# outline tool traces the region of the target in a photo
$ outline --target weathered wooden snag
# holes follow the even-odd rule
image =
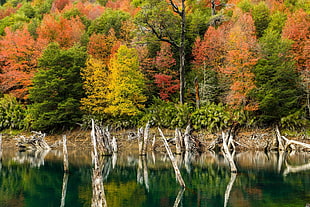
[[[181,187],[185,188],[186,186],[180,172],[174,157],[171,150],[165,137],[161,129],[159,127],[158,129],[162,137],[163,142],[168,154],[173,166],[176,176],[177,179]]]

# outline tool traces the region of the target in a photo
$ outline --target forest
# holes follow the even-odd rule
[[[184,128],[190,123],[194,129],[215,132],[226,128],[234,123],[247,128],[265,128],[277,125],[284,129],[309,133],[310,101],[310,1],[306,0],[8,0],[1,2],[0,12],[0,130],[31,130],[53,132],[87,126],[92,118],[98,123],[118,129],[134,128],[150,122],[151,126],[173,129],[177,127]]]

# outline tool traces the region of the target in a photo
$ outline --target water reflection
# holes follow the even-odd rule
[[[107,206],[111,207],[130,206],[166,207],[177,206],[303,206],[310,202],[310,153],[298,153],[272,152],[268,153],[251,151],[247,152],[236,153],[235,160],[239,174],[230,173],[229,163],[222,154],[212,153],[181,155],[175,157],[187,187],[185,191],[179,188],[171,163],[166,154],[151,153],[146,156],[141,156],[134,154],[119,153],[112,156],[102,157],[103,165],[100,171],[102,176]],[[2,169],[0,171],[0,206],[23,206],[27,207],[46,206],[91,206],[93,192],[91,179],[93,174],[90,151],[74,151],[69,149],[69,162],[71,174],[66,176],[63,172],[62,151],[51,151],[46,153],[30,152],[3,151]]]

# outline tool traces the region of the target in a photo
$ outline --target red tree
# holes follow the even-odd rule
[[[31,80],[37,67],[37,60],[40,56],[43,50],[47,44],[47,42],[41,39],[36,40],[31,36],[26,27],[20,30],[12,31],[7,27],[5,31],[6,35],[0,39],[0,52],[1,72],[0,76],[1,86],[1,93],[9,93],[20,99],[26,99],[27,97],[28,91],[27,87],[31,85]]]
[[[310,17],[305,11],[301,9],[302,10],[298,10],[291,15],[289,16],[283,29],[283,37],[286,38],[293,40],[294,42],[292,46],[292,52],[296,61],[299,72],[306,71],[310,72],[309,64],[310,54],[309,48],[310,32]]]
[[[172,94],[176,93],[179,89],[180,85],[179,84],[179,80],[173,80],[171,75],[157,74],[153,77],[155,77],[155,82],[160,92],[159,94],[161,99],[164,100],[168,101],[171,95]]]
[[[257,63],[257,56],[256,52],[257,42],[255,34],[255,29],[254,22],[252,18],[249,14],[241,14],[236,22],[230,30],[226,46],[227,48],[226,65],[220,70],[230,78],[231,82],[230,91],[227,98],[228,103],[234,107],[243,109],[248,110],[257,110],[257,104],[252,102],[248,100],[247,96],[250,91],[255,88],[254,79],[254,75],[251,71],[253,66]]]
[[[73,46],[73,45],[81,40],[81,38],[85,31],[85,27],[83,23],[81,21],[79,17],[77,17],[69,19],[65,19],[64,17],[60,16],[58,21],[53,15],[47,15],[44,16],[43,20],[37,31],[39,38],[45,39],[49,42],[58,42],[61,47],[64,48],[69,48]]]

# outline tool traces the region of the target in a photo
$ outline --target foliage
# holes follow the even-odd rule
[[[106,98],[108,90],[108,80],[107,80],[109,73],[107,66],[100,60],[89,57],[86,63],[86,67],[81,69],[81,73],[83,80],[83,89],[84,87],[86,97],[81,98],[81,109],[88,114],[96,115],[101,117],[104,113],[107,102]]]
[[[35,40],[28,31],[26,27],[22,28],[24,29],[13,31],[7,27],[6,34],[4,38],[0,39],[0,60],[2,63],[0,78],[1,84],[1,93],[9,93],[15,96],[20,99],[27,99],[28,92],[28,88],[31,84],[31,80],[37,67],[37,60],[46,44],[46,42],[40,39]]]
[[[141,120],[142,124],[144,124],[148,122],[149,121],[151,125],[156,126],[167,128],[174,128],[174,126],[171,126],[172,120],[176,117],[177,111],[174,105],[174,103],[170,102],[168,102],[155,98],[152,105],[148,107],[145,111],[145,113]]]
[[[223,104],[219,104],[211,103],[210,102],[200,108],[198,108],[192,113],[191,118],[191,122],[194,129],[206,129],[211,132],[213,132],[221,130],[228,126],[228,124],[230,119],[230,115],[226,108]]]
[[[117,50],[118,43],[114,33],[112,29],[108,35],[102,34],[95,34],[95,33],[90,36],[88,45],[87,50],[88,52],[92,57],[97,59],[103,61],[103,63],[108,64],[112,54],[116,52],[113,50]]]
[[[310,70],[310,51],[309,47],[310,39],[309,41],[310,32],[309,27],[310,29],[310,16],[302,9],[295,12],[290,16],[288,18],[284,26],[283,31],[283,37],[294,41],[293,43],[291,52],[294,54],[294,58],[296,62],[297,66],[297,69],[302,72],[309,72]]]
[[[279,123],[282,118],[291,114],[294,114],[300,106],[300,98],[301,92],[300,87],[298,84],[298,77],[294,65],[294,63],[289,54],[290,41],[281,39],[278,33],[274,31],[269,31],[260,39],[260,44],[262,48],[262,57],[258,62],[254,70],[257,89],[253,91],[252,97],[256,99],[259,103],[259,122],[262,124],[266,124]]]
[[[256,34],[258,38],[262,37],[262,36],[270,21],[270,12],[265,2],[261,1],[261,2],[253,7],[252,15],[253,17],[254,23],[256,30]]]
[[[40,26],[39,27],[37,31],[38,35],[38,37],[45,40],[49,42],[56,42],[63,48],[67,48],[67,49],[73,46],[74,44],[79,43],[85,31],[85,27],[80,18],[78,17],[67,19],[61,16],[57,20],[55,16],[51,15],[45,15]]]
[[[257,63],[256,49],[257,45],[255,34],[254,22],[250,15],[246,13],[241,14],[229,32],[226,45],[227,51],[226,60],[226,64],[220,71],[225,74],[230,78],[231,82],[230,90],[227,97],[227,101],[232,107],[252,111],[257,109],[257,104],[250,99],[249,99],[248,95],[251,90],[255,88],[254,79],[254,75],[252,71],[253,66]]]
[[[309,122],[305,115],[305,111],[306,110],[303,109],[299,110],[294,113],[290,114],[287,116],[282,117],[280,121],[281,127],[287,129],[294,130],[298,130],[304,128],[308,128],[310,123]]]
[[[108,35],[109,31],[113,29],[117,38],[121,38],[122,31],[121,30],[122,26],[125,21],[129,19],[130,15],[128,13],[118,10],[106,9],[102,14],[102,15],[93,21],[88,29],[88,34],[90,34],[90,35],[94,33],[99,34],[97,33]]]
[[[25,126],[24,118],[25,120],[26,111],[25,106],[18,102],[16,98],[10,95],[5,94],[1,99],[0,97],[0,130],[9,129],[23,129]]]
[[[133,48],[129,48],[123,44],[118,50],[114,57],[111,59],[110,64],[109,70],[110,70],[108,89],[108,93],[106,97],[107,101],[107,108],[105,108],[105,112],[115,117],[120,116],[126,115],[130,116],[138,114],[140,110],[144,108],[143,104],[146,100],[146,97],[143,93],[145,88],[144,77],[142,73],[139,69],[139,65],[137,51]]]
[[[157,74],[153,77],[155,77],[155,84],[156,84],[159,91],[160,98],[167,101],[168,99],[169,101],[170,96],[178,91],[180,86],[179,85],[179,80],[174,80],[173,81],[172,76],[161,74]]]
[[[30,90],[30,100],[34,102],[30,107],[30,111],[28,119],[31,123],[32,130],[41,130],[64,129],[72,126],[80,120],[81,114],[79,108],[80,107],[79,100],[83,97],[82,82],[80,74],[80,69],[85,66],[86,56],[85,49],[77,46],[75,46],[67,50],[62,50],[58,44],[54,43],[49,45],[39,60],[40,69],[35,75],[33,81],[33,86]]]

